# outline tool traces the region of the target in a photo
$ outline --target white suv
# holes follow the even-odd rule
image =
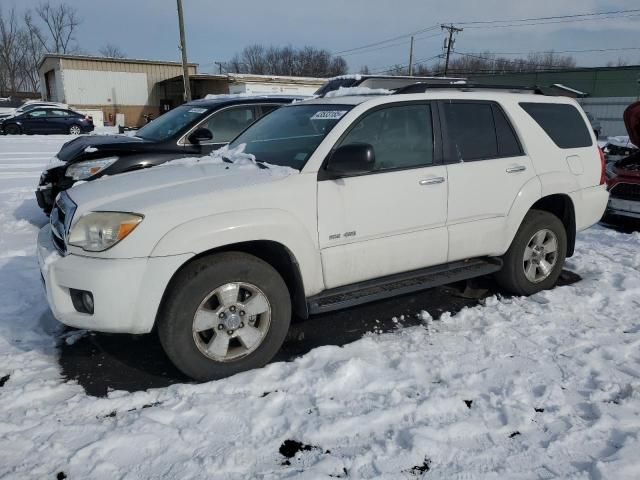
[[[603,161],[585,113],[573,99],[489,87],[413,85],[393,94],[340,96],[303,101],[276,110],[249,127],[230,146],[209,157],[171,163],[150,170],[130,173],[77,186],[59,196],[49,223],[39,234],[39,257],[49,303],[55,317],[67,325],[105,332],[147,333],[156,328],[167,355],[185,373],[198,380],[218,378],[266,364],[281,347],[293,314],[303,317],[493,272],[504,289],[523,296],[554,286],[566,257],[573,254],[576,232],[597,223],[608,204]]]

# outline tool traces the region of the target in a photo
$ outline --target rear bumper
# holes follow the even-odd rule
[[[640,201],[627,200],[611,197],[607,206],[607,214],[632,218],[640,219]]]
[[[575,210],[576,230],[581,231],[599,222],[606,210],[609,198],[609,194],[605,185],[600,185],[592,187],[586,188],[577,191],[570,194]]]
[[[46,293],[47,300],[53,314],[60,322],[73,327],[105,332],[126,333],[147,333],[153,328],[154,322],[164,291],[175,271],[193,255],[189,254],[163,257],[122,259],[104,259],[74,255],[61,256],[55,248],[51,239],[51,228],[47,225],[40,230],[38,237],[38,259]],[[92,293],[94,301],[94,314],[80,313],[72,302],[70,289],[84,290]]]

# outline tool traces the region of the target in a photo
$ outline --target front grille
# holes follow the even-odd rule
[[[76,205],[64,191],[58,196],[56,200],[50,216],[50,222],[53,242],[58,251],[62,254],[66,254],[66,239],[72,219],[76,209]]]
[[[634,201],[640,201],[640,184],[618,183],[612,188],[610,192],[610,196],[615,198]]]

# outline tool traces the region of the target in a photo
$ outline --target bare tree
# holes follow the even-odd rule
[[[110,58],[126,58],[126,54],[118,46],[114,44],[109,43],[102,46],[99,50],[100,55]]]
[[[32,22],[31,27],[35,36],[48,52],[61,53],[73,53],[79,49],[75,37],[76,31],[81,22],[74,7],[64,3],[54,6],[49,2],[45,2],[35,8],[35,12],[43,24],[43,28],[39,28]]]
[[[31,12],[27,11],[24,15],[24,41],[25,55],[22,64],[22,74],[25,82],[31,91],[35,92],[39,91],[40,80],[38,70],[39,63],[46,50],[39,39],[37,32],[37,28],[34,24]]]
[[[303,76],[328,77],[344,74],[347,70],[347,62],[341,57],[333,57],[329,51],[308,46],[298,49],[291,46],[279,47],[272,46],[268,47],[258,44],[245,47],[241,53],[234,56],[227,64],[227,70],[232,72],[239,73]]]
[[[22,86],[23,80],[21,74],[21,68],[25,57],[24,42],[24,32],[19,25],[15,10],[13,7],[7,16],[0,10],[0,64],[1,78],[3,83],[0,88],[12,92],[17,92]]]

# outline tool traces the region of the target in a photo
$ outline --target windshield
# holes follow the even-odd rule
[[[285,166],[301,170],[311,155],[326,136],[344,115],[354,106],[350,105],[317,104],[315,105],[294,105],[281,108],[260,119],[241,134],[229,146],[230,150],[245,143],[244,153],[255,155],[256,161]]]
[[[209,111],[205,108],[195,107],[192,105],[182,105],[164,114],[147,124],[136,132],[136,136],[144,139],[158,141],[167,140],[175,134],[202,117]]]

